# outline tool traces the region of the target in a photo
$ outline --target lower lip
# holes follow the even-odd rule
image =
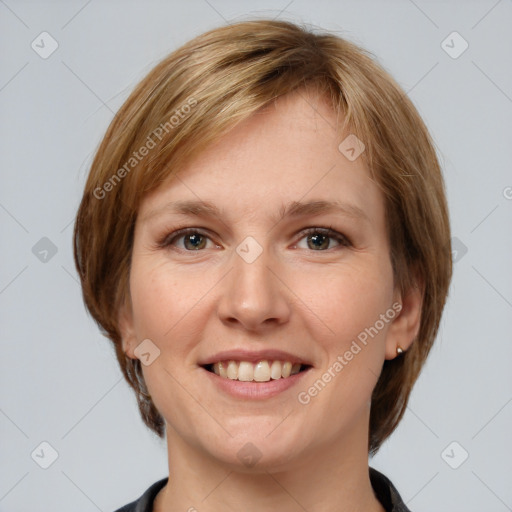
[[[234,397],[246,399],[265,399],[273,397],[287,390],[300,382],[304,375],[308,373],[311,368],[285,378],[278,379],[265,382],[245,382],[222,377],[203,368],[203,370],[215,385],[222,391]]]

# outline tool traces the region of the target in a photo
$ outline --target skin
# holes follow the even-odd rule
[[[150,338],[161,352],[150,366],[143,366],[145,381],[156,406],[166,420],[170,480],[157,497],[153,510],[166,512],[191,510],[210,511],[384,511],[374,494],[369,480],[367,443],[371,394],[385,359],[395,358],[397,345],[406,350],[418,332],[422,298],[417,288],[402,295],[395,289],[386,232],[384,199],[360,157],[351,163],[337,148],[346,135],[335,129],[337,118],[322,96],[303,90],[279,98],[275,103],[249,118],[181,169],[177,177],[143,198],[136,224],[130,280],[130,302],[119,314],[125,352],[132,358],[140,341]],[[213,385],[197,361],[230,348],[266,349],[275,348],[305,357],[313,366],[298,385],[266,400],[242,400],[226,394]],[[403,308],[306,406],[298,401],[297,394],[308,389],[351,345],[356,336],[377,321],[397,301]],[[292,201],[336,200],[360,207],[366,219],[336,212],[280,219],[280,208]],[[173,214],[165,204],[184,199],[210,201],[223,212],[220,218]],[[260,257],[248,264],[235,250],[248,235],[254,238],[263,249]],[[201,229],[200,249],[195,251],[189,235],[177,238],[165,247],[158,242],[183,226]],[[321,237],[315,246],[305,228],[330,227],[350,240],[349,245]],[[250,441],[262,455],[256,465],[247,467],[236,454]]]

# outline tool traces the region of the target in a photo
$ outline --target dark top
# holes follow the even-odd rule
[[[398,492],[391,482],[386,476],[374,469],[370,467],[370,480],[377,499],[380,501],[386,512],[411,512],[405,505]],[[159,491],[166,485],[168,478],[165,478],[151,485],[140,498],[133,502],[117,510],[116,512],[152,512],[153,508],[153,503]]]

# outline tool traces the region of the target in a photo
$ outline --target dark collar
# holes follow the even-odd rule
[[[376,496],[387,512],[411,512],[405,505],[398,492],[390,480],[385,475],[370,467],[370,481]],[[168,477],[158,481],[148,488],[142,496],[137,500],[117,510],[116,512],[152,512],[154,501],[159,491],[165,486],[168,481]]]
[[[403,501],[397,490],[389,479],[385,475],[370,467],[370,480],[376,496],[387,512],[411,512],[406,506]]]

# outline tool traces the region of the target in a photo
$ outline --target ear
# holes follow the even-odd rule
[[[420,328],[424,291],[424,283],[417,278],[405,293],[402,293],[396,289],[393,309],[400,310],[393,320],[387,332],[385,359],[390,360],[398,356],[397,350],[399,346],[404,352],[411,346],[418,334]],[[402,309],[397,308],[399,303]]]
[[[121,337],[123,352],[129,357],[133,359],[137,359],[134,353],[137,343],[136,344],[137,339],[134,327],[131,302],[129,299],[124,301],[119,310],[118,317],[118,323]]]

